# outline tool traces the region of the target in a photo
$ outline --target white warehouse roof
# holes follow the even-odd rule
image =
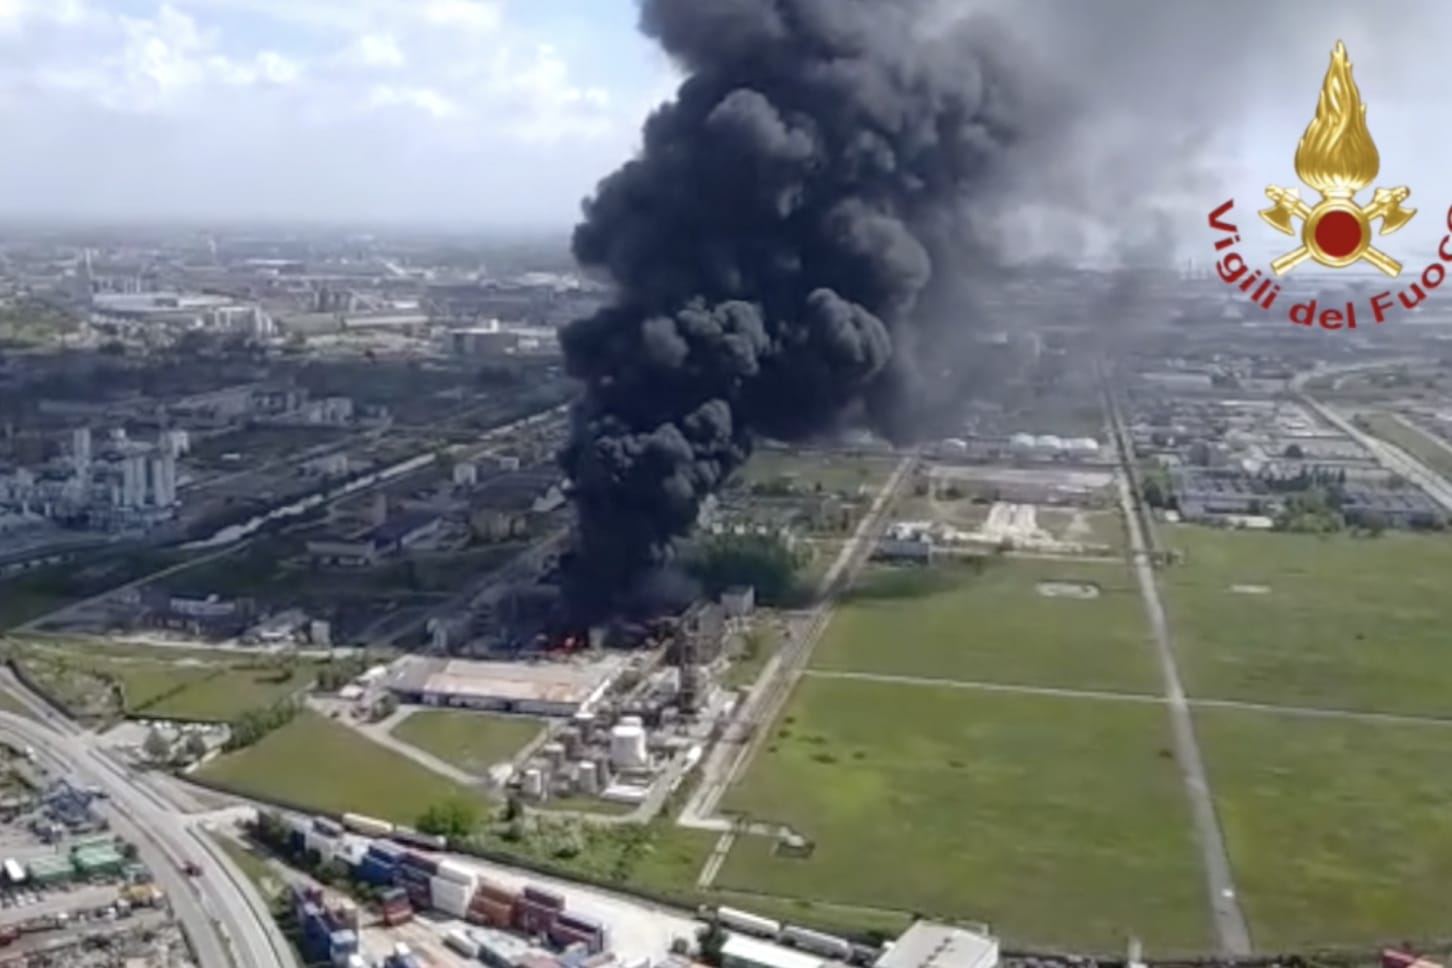
[[[821,968],[826,963],[826,959],[776,944],[732,932],[722,946],[722,962],[726,965],[740,964],[756,966],[760,968]]]
[[[927,921],[916,921],[875,963],[873,968],[996,968],[999,961],[999,944],[996,938],[954,926]]]

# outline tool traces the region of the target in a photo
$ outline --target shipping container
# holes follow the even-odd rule
[[[786,926],[781,933],[781,939],[803,950],[828,957],[844,960],[851,956],[851,943],[841,938],[797,926]]]
[[[444,850],[447,846],[447,839],[441,836],[425,834],[402,827],[396,827],[390,836],[395,840],[412,847],[416,847],[427,850],[438,851]]]
[[[438,859],[412,851],[406,851],[399,860],[400,866],[425,872],[429,876],[434,876],[438,871],[439,864]]]
[[[510,928],[514,926],[514,905],[502,903],[476,897],[471,903],[466,914],[466,919],[472,922],[496,928]]]
[[[288,831],[287,841],[288,849],[296,853],[304,850],[306,844],[304,831],[293,829]]]
[[[397,901],[406,899],[406,893],[404,889],[400,887],[393,887],[380,892],[380,902],[385,905],[392,901]]]
[[[351,930],[336,930],[329,937],[329,958],[335,961],[346,960],[347,956],[359,950],[359,941],[357,933]]]
[[[331,820],[322,817],[318,817],[313,819],[312,829],[316,832],[330,838],[336,838],[342,835],[343,831],[343,827]]]
[[[359,879],[368,884],[378,886],[392,885],[396,877],[397,868],[372,857],[365,857],[362,863],[354,869]]]
[[[476,896],[486,897],[497,902],[513,905],[519,898],[519,893],[492,881],[481,879],[476,888]]]
[[[515,924],[521,930],[530,934],[544,934],[553,922],[557,912],[552,908],[543,906],[523,896],[515,906]]]
[[[477,884],[478,876],[474,869],[465,866],[455,861],[444,859],[439,861],[436,871],[436,876],[455,881],[462,884],[468,884],[471,889]]]
[[[551,941],[561,948],[567,948],[571,945],[577,943],[583,944],[590,953],[597,953],[603,950],[605,946],[604,933],[602,929],[587,930],[569,927],[557,919],[547,932]]]
[[[413,919],[413,908],[405,904],[385,907],[382,912],[381,920],[385,926],[394,927],[407,923]]]
[[[369,845],[366,852],[370,855],[385,859],[393,863],[397,863],[406,851],[402,846],[385,840],[373,840]]]
[[[558,911],[563,910],[565,906],[565,899],[559,894],[549,890],[531,885],[526,885],[523,890],[523,896],[543,906]]]
[[[444,935],[444,944],[466,958],[475,959],[479,956],[480,947],[478,943],[471,935],[460,929],[454,929]]]
[[[472,891],[469,887],[436,877],[430,880],[430,893],[431,907],[457,918],[463,918],[467,912],[472,895]]]
[[[716,919],[724,927],[746,934],[766,938],[777,938],[783,926],[777,921],[728,907],[717,907],[715,914]]]
[[[556,920],[561,923],[581,931],[603,931],[605,927],[604,923],[598,919],[571,911],[561,911]]]
[[[394,824],[380,819],[358,814],[348,813],[343,815],[342,820],[343,826],[348,829],[367,836],[378,837],[385,837],[394,832]]]

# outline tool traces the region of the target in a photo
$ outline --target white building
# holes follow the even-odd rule
[[[991,935],[954,926],[927,921],[917,921],[874,963],[873,968],[997,968],[1000,958],[999,941]]]

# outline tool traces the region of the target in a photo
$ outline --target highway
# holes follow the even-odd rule
[[[191,942],[201,968],[294,968],[296,961],[260,896],[224,854],[211,846],[198,820],[186,817],[134,780],[129,771],[92,746],[90,735],[73,728],[62,731],[12,713],[0,712],[0,740],[34,750],[37,759],[55,774],[82,786],[99,788],[107,798],[94,804],[116,833],[137,846],[139,858],[154,875]],[[202,873],[189,879],[180,869],[186,860],[196,864]]]

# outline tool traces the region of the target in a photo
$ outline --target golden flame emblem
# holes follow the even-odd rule
[[[1315,115],[1299,141],[1294,165],[1299,179],[1323,197],[1314,207],[1301,200],[1297,190],[1270,185],[1265,192],[1274,204],[1259,213],[1266,222],[1285,234],[1295,235],[1294,220],[1302,220],[1302,246],[1272,262],[1272,269],[1279,277],[1307,259],[1329,268],[1342,268],[1365,260],[1393,278],[1401,273],[1401,263],[1372,247],[1371,222],[1381,218],[1380,235],[1388,235],[1406,224],[1417,212],[1401,207],[1411,192],[1406,186],[1375,190],[1370,205],[1358,206],[1353,197],[1377,178],[1381,158],[1366,122],[1366,108],[1356,84],[1345,45],[1338,40],[1319,95]]]

